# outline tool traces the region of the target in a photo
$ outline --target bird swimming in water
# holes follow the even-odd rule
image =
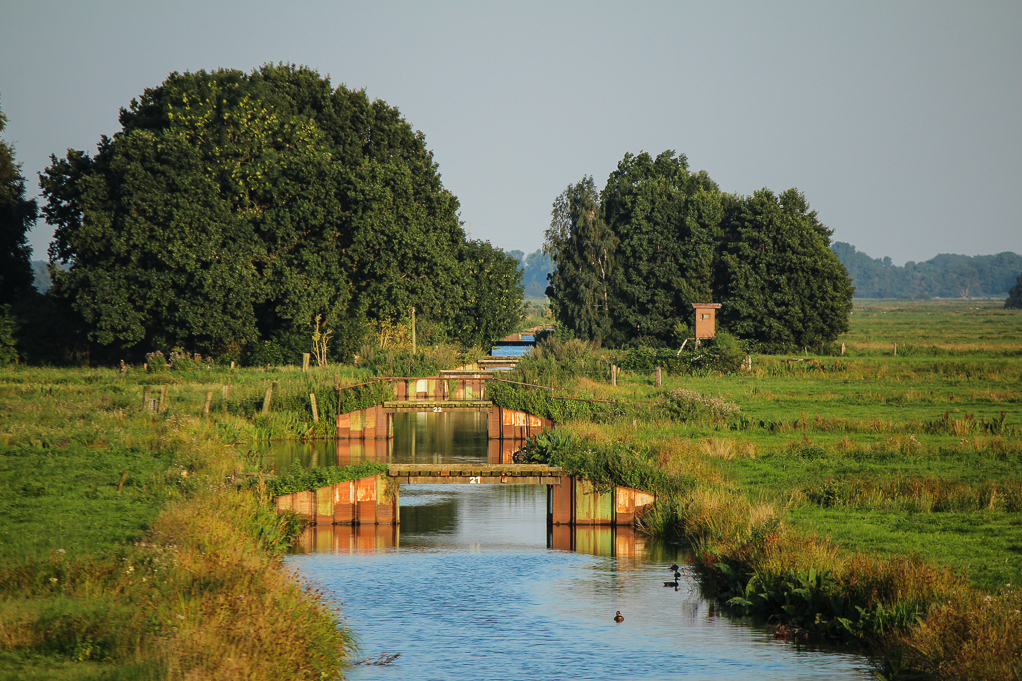
[[[624,619],[620,611],[617,611],[614,620],[617,623],[622,623]]]
[[[679,567],[676,563],[672,563],[669,567],[669,569],[675,572],[679,571]]]
[[[680,572],[676,570],[674,573],[674,582],[664,582],[664,587],[673,587],[677,590],[679,584],[680,576]]]

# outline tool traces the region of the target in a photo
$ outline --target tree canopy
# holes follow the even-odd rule
[[[551,284],[546,290],[556,317],[583,338],[602,339],[610,333],[611,286],[614,264],[613,257],[617,247],[616,239],[604,220],[602,207],[592,177],[586,177],[577,184],[569,186],[554,202],[550,229],[546,233],[545,251],[557,265],[550,278]]]
[[[568,187],[554,203],[553,218],[544,247],[556,264],[547,293],[558,319],[582,337],[618,344],[677,344],[688,335],[693,302],[719,302],[721,327],[764,348],[811,345],[832,340],[847,329],[853,291],[847,272],[830,248],[831,231],[821,224],[802,194],[793,188],[777,196],[765,188],[747,197],[722,192],[705,171],[690,172],[686,157],[667,150],[654,158],[646,153],[625,155],[598,196],[591,177]]]
[[[160,86],[147,90],[120,113],[121,131],[101,139],[95,156],[71,149],[63,159],[54,158],[40,179],[47,202],[43,212],[56,229],[50,257],[71,267],[54,275],[53,295],[72,301],[97,344],[137,352],[176,345],[207,353],[237,355],[269,343],[290,354],[308,350],[309,327],[319,314],[329,328],[406,319],[414,305],[418,315],[459,336],[459,309],[481,298],[465,288],[461,276],[465,245],[456,197],[444,188],[423,134],[413,130],[396,108],[343,86],[336,87],[309,68],[281,64],[265,66],[248,74],[235,70],[173,74]]]
[[[0,305],[10,304],[33,292],[34,277],[31,261],[31,249],[27,240],[27,233],[35,223],[37,216],[37,205],[35,200],[25,199],[26,187],[20,164],[16,163],[13,146],[0,138]],[[0,133],[5,129],[7,120],[0,110]]]
[[[854,290],[846,270],[829,247],[831,231],[818,221],[816,212],[810,210],[804,195],[792,188],[778,195],[763,188],[733,205],[725,222],[725,238],[717,272],[719,293],[722,304],[720,321],[726,329],[740,337],[756,341],[762,348],[775,349],[818,345],[847,331]]]
[[[1004,305],[1005,309],[1022,309],[1022,274],[1018,274],[1016,285],[1010,290],[1009,295]]]

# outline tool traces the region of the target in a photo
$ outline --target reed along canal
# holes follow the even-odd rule
[[[646,538],[625,529],[593,528],[548,533],[545,485],[402,485],[399,526],[320,526],[309,529],[287,561],[304,577],[333,593],[341,605],[344,623],[358,635],[362,658],[402,653],[391,665],[379,666],[356,665],[346,672],[349,679],[528,680],[565,679],[711,679],[715,680],[871,679],[868,662],[863,656],[776,641],[766,629],[727,618],[700,596],[695,574],[682,549]],[[485,413],[450,412],[395,414],[395,439],[367,442],[272,443],[263,461],[283,472],[298,461],[307,466],[356,463],[366,457],[397,463],[462,463],[498,461],[486,434]],[[663,586],[673,575],[666,567],[674,561],[682,566],[678,589]],[[613,621],[617,610],[625,617],[622,623]]]

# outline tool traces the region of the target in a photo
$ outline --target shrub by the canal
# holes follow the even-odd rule
[[[629,487],[656,494],[658,502],[673,503],[680,499],[695,486],[695,480],[691,476],[664,471],[658,464],[657,455],[651,448],[633,443],[602,441],[592,438],[578,436],[567,430],[554,429],[540,433],[526,442],[525,450],[529,462],[544,463],[561,467],[570,475],[583,477],[592,482],[597,490],[605,491],[615,486]]]
[[[437,376],[441,370],[446,370],[472,363],[485,356],[485,351],[479,348],[464,349],[449,343],[432,347],[422,347],[414,354],[408,351],[378,349],[360,361],[361,365],[367,367],[377,376],[416,378]]]
[[[381,474],[387,472],[387,465],[371,461],[366,461],[359,464],[341,467],[334,467],[296,468],[283,476],[266,480],[266,485],[270,496],[274,497],[297,492],[310,491],[344,482],[360,479]],[[252,479],[250,485],[258,485],[258,479]]]
[[[686,344],[685,350],[639,346],[630,349],[620,363],[623,369],[640,373],[653,373],[657,366],[672,374],[706,371],[722,373],[733,373],[739,371],[747,353],[740,340],[725,332],[719,332],[713,340],[702,341],[698,347],[694,344]]]
[[[556,398],[548,389],[532,388],[499,381],[491,381],[487,387],[488,395],[494,404],[506,408],[524,412],[559,423],[578,420],[596,422],[603,422],[624,413],[621,406],[615,402]]]

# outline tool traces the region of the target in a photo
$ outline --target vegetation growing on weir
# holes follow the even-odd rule
[[[268,495],[272,497],[298,492],[315,490],[319,488],[386,473],[387,465],[372,461],[365,461],[358,464],[339,467],[317,467],[307,469],[299,467],[292,468],[286,475],[269,479],[264,482],[259,479],[253,478],[250,482],[250,486],[265,484]]]

